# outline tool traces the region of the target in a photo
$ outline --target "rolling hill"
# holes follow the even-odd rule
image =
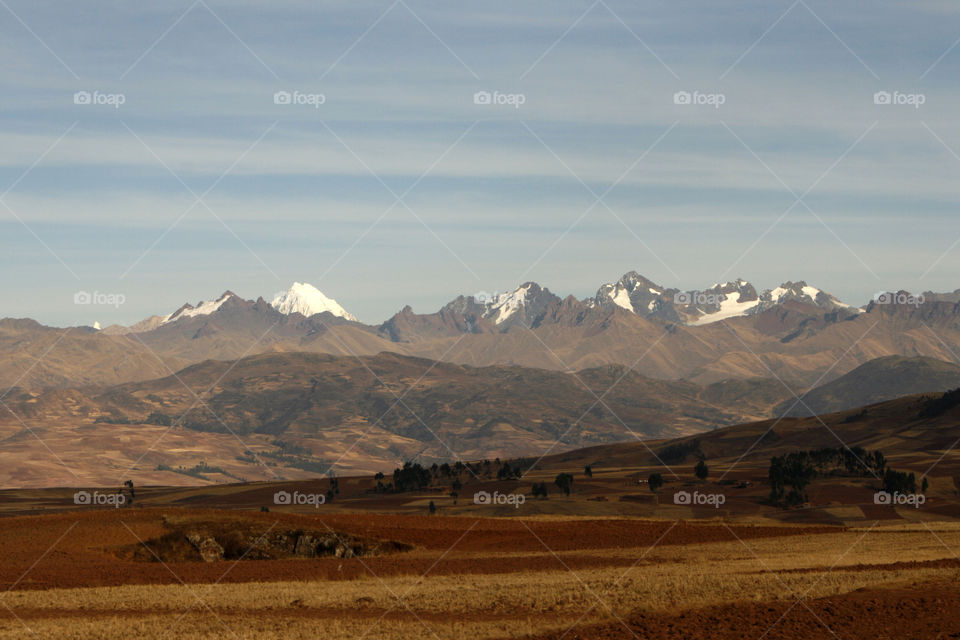
[[[960,366],[931,358],[921,357],[886,356],[872,360],[841,376],[804,394],[801,403],[792,398],[785,401],[774,409],[774,414],[799,417],[836,412],[893,399],[904,396],[928,392],[941,392],[960,387]]]
[[[12,477],[42,478],[28,471],[36,458],[52,463],[40,444],[55,433],[61,448],[81,450],[99,441],[96,450],[118,448],[107,466],[121,474],[137,461],[155,482],[157,467],[224,469],[226,478],[255,478],[264,476],[264,458],[275,462],[276,472],[325,471],[336,461],[338,470],[373,471],[411,459],[442,460],[542,454],[591,444],[643,438],[669,438],[763,417],[787,393],[779,383],[763,379],[702,386],[691,382],[650,379],[621,365],[606,365],[573,374],[513,366],[472,367],[387,353],[359,358],[297,352],[260,354],[229,362],[210,360],[158,379],[103,388],[49,389],[41,392],[13,391],[4,401],[16,417],[0,415],[0,439],[7,484]],[[111,472],[96,455],[72,460],[70,467],[89,476]]]

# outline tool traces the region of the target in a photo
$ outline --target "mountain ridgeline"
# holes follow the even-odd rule
[[[0,383],[28,389],[115,384],[154,379],[209,359],[227,361],[261,353],[298,352],[367,357],[385,352],[474,366],[511,365],[570,372],[613,364],[626,366],[645,376],[665,380],[688,380],[703,386],[722,381],[777,377],[794,390],[832,380],[875,358],[894,355],[950,361],[960,346],[960,293],[884,294],[860,309],[800,280],[762,291],[741,279],[694,292],[664,287],[632,271],[585,299],[561,297],[531,281],[507,293],[460,296],[433,313],[417,313],[408,306],[381,324],[363,324],[338,303],[308,284],[299,283],[271,299],[246,300],[229,291],[211,301],[183,305],[170,314],[153,316],[131,326],[57,328],[47,327],[30,320],[0,319]]]

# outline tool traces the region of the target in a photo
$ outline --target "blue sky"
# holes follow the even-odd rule
[[[947,2],[618,2],[386,2],[214,1],[53,3],[3,0],[0,11],[0,256],[4,272],[1,316],[32,317],[53,325],[128,323],[232,290],[245,297],[270,296],[296,280],[311,282],[366,322],[381,322],[405,304],[429,313],[460,293],[504,291],[528,279],[582,298],[631,269],[669,287],[698,288],[740,276],[763,288],[802,278],[857,305],[881,289],[952,290],[960,287],[960,219],[957,215],[960,163],[957,74],[960,70],[960,7]],[[123,294],[122,307],[73,305],[77,290]],[[523,105],[474,103],[478,91],[522,96]],[[274,103],[279,92],[323,96],[323,105]],[[122,95],[123,104],[74,104],[78,90],[98,96]],[[877,91],[885,91],[906,104],[875,104]],[[686,92],[709,104],[676,104],[677,92]]]

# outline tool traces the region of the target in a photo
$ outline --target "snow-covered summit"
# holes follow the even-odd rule
[[[839,308],[855,310],[852,306],[842,302],[834,296],[815,287],[807,285],[803,280],[796,282],[786,282],[775,288],[763,292],[760,297],[760,303],[758,311],[762,311],[773,306],[793,300],[813,305],[823,309],[831,310]]]
[[[234,293],[230,291],[226,291],[217,299],[213,301],[202,301],[196,306],[186,304],[175,312],[164,317],[160,320],[159,325],[163,325],[186,318],[200,316],[209,315],[215,312],[232,297],[236,297]]]
[[[336,316],[357,322],[357,318],[348,312],[333,299],[328,297],[315,287],[307,283],[294,282],[288,291],[278,294],[270,304],[280,313],[287,314],[299,313],[308,317],[319,313],[328,312]]]
[[[827,312],[840,310],[854,312],[858,310],[842,302],[832,295],[801,281],[784,283],[777,287],[759,292],[749,281],[739,278],[732,281],[717,283],[706,289],[685,291],[661,286],[631,270],[615,282],[601,286],[596,295],[584,301],[588,307],[619,307],[644,317],[691,325],[703,325],[735,317],[759,314],[767,310],[791,302],[801,303]]]

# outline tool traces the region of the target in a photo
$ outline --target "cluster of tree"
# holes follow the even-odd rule
[[[497,477],[498,480],[511,480],[515,479],[518,480],[522,478],[524,470],[519,465],[513,466],[508,462],[506,462],[498,468]]]
[[[424,467],[418,463],[413,463],[409,461],[404,463],[402,468],[394,470],[392,488],[397,492],[424,490],[433,480],[433,474],[429,468]]]
[[[304,447],[292,442],[282,441],[284,440],[276,439],[271,442],[271,444],[279,449],[282,454],[289,455],[311,456],[312,452]]]
[[[914,472],[899,472],[892,469],[888,469],[883,476],[883,490],[889,493],[916,493],[918,488]],[[920,487],[920,492],[926,492],[929,486],[928,478],[923,477]]]
[[[157,471],[169,471],[205,480],[208,480],[205,474],[219,474],[240,480],[237,476],[218,466],[213,466],[209,465],[204,461],[190,468],[179,466],[175,468],[163,463],[158,464],[155,469]]]
[[[697,455],[703,458],[699,440],[695,439],[688,442],[683,442],[669,445],[660,450],[657,455],[663,463],[668,464],[683,462],[689,455]]]
[[[804,451],[796,451],[772,458],[768,473],[768,479],[771,487],[770,500],[772,504],[798,505],[807,501],[806,487],[819,475],[833,475],[842,473],[861,477],[871,475],[882,477],[886,472],[886,459],[880,450],[870,452],[860,447],[838,447]]]
[[[941,415],[950,409],[960,404],[960,388],[945,392],[942,396],[926,401],[922,407],[919,414],[921,418],[932,418]]]
[[[381,493],[422,490],[434,483],[451,481],[451,496],[461,490],[462,486],[461,478],[465,472],[470,476],[476,478],[484,477],[489,478],[495,477],[499,480],[520,480],[530,467],[531,462],[523,458],[503,462],[497,457],[494,461],[485,460],[472,463],[459,461],[453,463],[433,464],[429,467],[409,461],[401,468],[393,470],[393,482],[384,483],[385,475],[379,472],[374,477],[377,483],[373,491]]]
[[[163,413],[154,411],[144,420],[144,424],[147,424],[161,426],[171,426],[174,420],[172,417]]]
[[[131,419],[124,416],[115,416],[99,416],[95,419],[94,423],[102,423],[118,425],[124,425],[135,424]]]

